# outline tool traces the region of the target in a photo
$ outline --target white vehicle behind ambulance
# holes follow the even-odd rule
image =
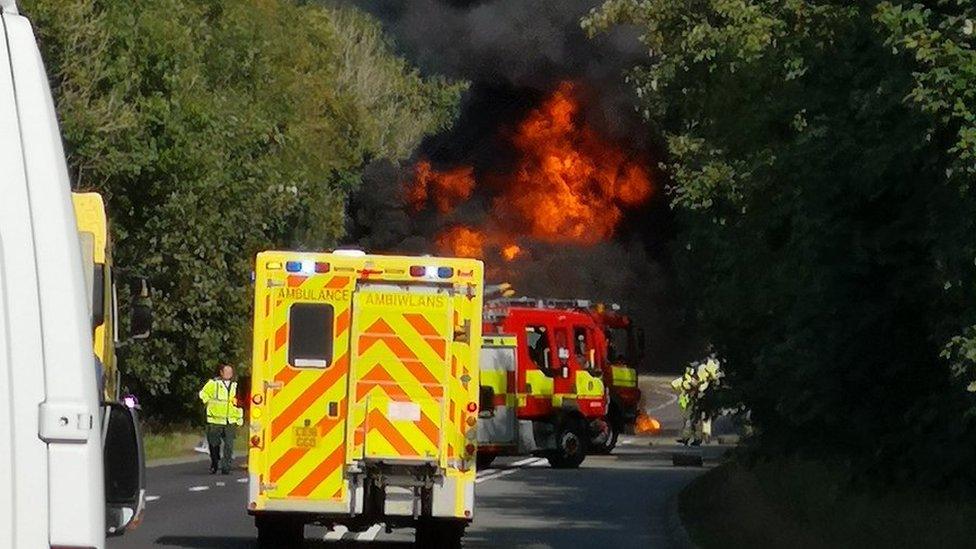
[[[0,546],[4,548],[75,547],[104,548],[106,533],[118,533],[138,518],[142,510],[142,464],[138,428],[132,411],[118,404],[103,406],[97,383],[97,371],[92,349],[91,318],[64,153],[48,81],[29,21],[19,14],[14,0],[0,0],[0,404]]]

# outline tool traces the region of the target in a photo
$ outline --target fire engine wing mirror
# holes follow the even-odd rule
[[[130,338],[135,339],[145,339],[149,337],[152,327],[152,315],[150,291],[150,287],[146,278],[137,278],[132,281],[130,288],[131,293],[130,320]]]
[[[145,466],[144,451],[136,408],[113,402],[103,406],[103,445],[106,512],[106,533],[112,536],[121,535],[127,527],[138,524],[141,520],[145,505]]]

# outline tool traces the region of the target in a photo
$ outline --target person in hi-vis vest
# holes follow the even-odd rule
[[[222,474],[229,474],[233,458],[233,449],[236,428],[243,424],[243,409],[237,406],[237,383],[234,379],[234,370],[231,365],[226,364],[219,367],[219,376],[209,380],[198,394],[206,407],[207,415],[207,437],[211,460],[210,474],[216,474],[219,465]],[[223,444],[223,455],[221,455],[221,444]]]

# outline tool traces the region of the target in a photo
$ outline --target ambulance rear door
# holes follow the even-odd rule
[[[348,356],[351,290],[352,278],[326,272],[288,273],[294,262],[267,262],[280,270],[268,271],[268,279],[257,279],[266,286],[256,302],[256,323],[264,323],[263,329],[254,331],[265,335],[263,341],[256,341],[255,381],[259,383],[251,390],[264,405],[251,407],[251,419],[264,425],[262,438],[261,489],[271,500],[317,500],[344,509],[348,496],[344,479]]]
[[[351,460],[415,462],[434,462],[443,467],[447,467],[447,404],[449,400],[450,351],[454,335],[454,287],[448,284],[417,282],[408,283],[359,281],[353,294],[350,390],[350,411],[352,435],[347,441]]]

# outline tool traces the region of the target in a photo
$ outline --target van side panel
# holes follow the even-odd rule
[[[34,257],[38,287],[43,289],[38,295],[43,342],[44,402],[35,402],[32,407],[44,406],[57,415],[69,415],[67,427],[58,429],[56,420],[48,425],[47,464],[51,482],[47,485],[50,545],[103,547],[105,531],[104,491],[99,402],[78,235],[70,195],[70,185],[55,111],[47,79],[30,25],[25,18],[4,15],[19,114],[21,133],[35,246]],[[38,488],[35,483],[29,490],[36,499]],[[30,425],[38,432],[40,422],[36,419]],[[17,364],[17,371],[29,366]],[[23,387],[18,381],[16,391]]]
[[[4,409],[0,416],[10,419],[5,428],[0,418],[0,479],[0,485],[9,486],[0,496],[0,547],[41,547],[47,545],[47,485],[45,444],[37,437],[38,405],[44,398],[43,362],[40,354],[41,340],[36,275],[26,182],[5,29],[12,16],[3,14],[0,36],[0,129],[0,202],[0,328],[5,344],[0,344],[0,394]]]

